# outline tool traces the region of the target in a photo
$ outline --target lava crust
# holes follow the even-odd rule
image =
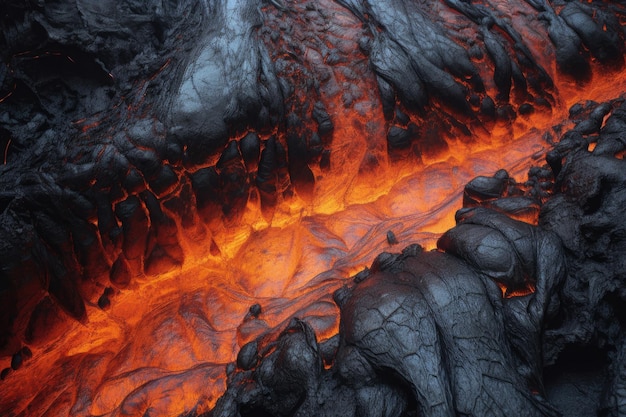
[[[78,323],[88,327],[94,312],[117,311],[115,298],[202,259],[232,259],[248,236],[286,225],[305,213],[325,216],[335,210],[379,200],[408,174],[461,155],[472,147],[504,145],[530,131],[554,143],[545,167],[532,169],[529,182],[518,184],[504,171],[471,181],[465,189],[464,205],[483,209],[459,214],[459,224],[441,238],[439,253],[409,249],[401,255],[381,255],[365,280],[340,296],[343,332],[322,346],[305,320],[295,320],[276,341],[260,340],[245,349],[214,414],[341,415],[437,415],[501,413],[522,408],[532,415],[555,415],[543,396],[541,369],[556,362],[567,346],[594,346],[606,353],[609,382],[606,398],[597,404],[616,416],[624,401],[623,316],[616,313],[623,300],[623,170],[625,111],[619,99],[602,103],[582,102],[570,108],[571,123],[548,128],[551,117],[598,89],[623,82],[625,5],[601,1],[484,1],[236,0],[24,2],[1,0],[0,37],[0,358],[7,363],[1,379],[11,378],[35,352],[45,352]],[[455,323],[478,311],[485,314],[461,330]],[[468,304],[446,311],[447,299],[467,298]],[[464,348],[480,329],[490,336]],[[388,287],[395,301],[376,305]],[[507,400],[486,400],[494,392],[507,392]],[[370,338],[379,331],[399,343]],[[564,255],[568,273],[563,279],[560,264]],[[390,230],[386,238],[390,245],[399,241]],[[463,351],[476,363],[466,365]],[[70,401],[86,397],[74,391]],[[342,247],[333,241],[320,246]]]

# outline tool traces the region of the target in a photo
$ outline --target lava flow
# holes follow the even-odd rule
[[[356,2],[304,1],[265,4],[260,11],[263,25],[245,28],[267,50],[278,79],[283,80],[283,115],[271,114],[262,122],[235,121],[228,129],[228,139],[202,161],[167,158],[175,182],[156,193],[155,186],[142,179],[136,189],[153,192],[160,202],[190,199],[192,206],[201,202],[197,194],[190,198],[193,180],[206,172],[216,172],[229,203],[209,201],[204,209],[192,207],[185,218],[164,203],[165,226],[157,227],[151,212],[133,232],[136,242],[108,243],[102,238],[105,264],[128,268],[131,278],[96,285],[85,301],[86,313],[82,321],[69,319],[70,314],[43,290],[33,304],[49,298],[43,325],[30,330],[23,348],[11,357],[1,358],[0,414],[11,416],[162,416],[195,415],[211,410],[226,388],[226,366],[235,361],[241,346],[259,337],[276,335],[295,316],[311,325],[320,341],[338,334],[338,311],[331,294],[383,251],[396,251],[414,242],[433,250],[440,235],[455,225],[454,212],[462,206],[464,186],[478,175],[491,176],[503,167],[522,184],[529,167],[540,164],[561,131],[565,131],[569,107],[583,100],[605,101],[626,90],[624,72],[591,59],[589,74],[581,82],[558,68],[541,19],[529,20],[534,15],[530,3],[486,2],[498,16],[511,16],[504,36],[513,46],[503,44],[480,22],[459,23],[463,13],[439,3],[421,17],[438,16],[431,24],[457,28],[453,40],[459,48],[476,50],[471,45],[487,45],[488,54],[475,53],[469,63],[477,69],[473,77],[451,69],[453,80],[470,91],[462,105],[456,105],[454,93],[432,93],[437,83],[425,81],[426,105],[413,103],[392,81],[397,74],[381,78],[379,45],[397,41],[383,34],[394,31],[376,16],[376,4],[363,15],[354,12]],[[539,80],[522,92],[522,64],[506,64],[514,82],[504,95],[499,59],[488,56],[501,49],[514,56],[532,55],[553,83],[542,92]],[[134,122],[152,120],[144,100],[149,85],[162,79],[156,77],[134,85],[137,108],[120,106],[113,111]],[[263,155],[273,145],[283,149],[268,181],[260,181]],[[249,134],[259,135],[261,155],[246,161],[240,157],[242,144]],[[80,127],[80,140],[98,142],[100,120],[92,117]],[[110,201],[115,205],[136,198],[142,208],[152,200],[126,189]],[[501,112],[491,118],[482,111],[489,101]],[[408,141],[390,142],[390,132],[410,135]],[[139,262],[127,256],[131,244],[140,248]],[[232,1],[223,8],[234,16],[242,2]],[[12,160],[10,138],[4,148],[4,166]],[[92,229],[105,230],[101,216],[90,219]],[[226,18],[224,36],[235,33],[235,24]],[[382,91],[385,85],[394,91],[391,104]],[[235,163],[224,156],[229,148],[238,155]],[[512,34],[524,34],[524,49]],[[160,70],[167,72],[174,64],[167,60]],[[520,295],[502,287],[504,297]],[[141,151],[149,151],[138,140],[134,145]],[[217,2],[204,2],[209,13]],[[483,89],[476,88],[478,78],[484,80]],[[189,62],[180,59],[181,73]],[[523,219],[536,223],[536,214]],[[95,159],[107,153],[106,144]],[[134,169],[124,171],[130,179]]]

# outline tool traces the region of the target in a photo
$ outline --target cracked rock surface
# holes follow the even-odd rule
[[[296,319],[278,338],[264,342],[261,350],[254,344],[254,365],[229,369],[229,388],[209,416],[283,415],[288,416],[417,416],[537,416],[584,415],[590,411],[617,417],[624,408],[624,319],[618,311],[624,302],[623,247],[623,205],[626,201],[623,153],[626,148],[615,132],[624,127],[624,101],[620,99],[604,104],[588,103],[572,111],[582,115],[574,128],[565,133],[547,159],[551,167],[531,168],[528,182],[518,185],[500,170],[491,179],[474,180],[466,187],[466,207],[457,212],[457,225],[439,238],[437,250],[427,252],[413,244],[398,254],[381,253],[369,268],[356,275],[352,283],[334,293],[341,312],[340,334],[318,344],[306,324]],[[285,380],[300,388],[287,406],[268,399],[285,388]],[[610,115],[605,124],[580,132],[586,119],[599,112]],[[570,377],[585,398],[584,407],[566,380],[555,378],[554,369]],[[530,214],[539,224],[533,225],[513,218]],[[320,367],[324,352],[331,352],[330,367]],[[584,364],[590,360],[597,365],[592,372]],[[250,358],[250,346],[239,353]],[[586,352],[587,357],[577,357],[575,352]],[[598,143],[590,152],[589,143]],[[508,196],[523,193],[525,198]]]

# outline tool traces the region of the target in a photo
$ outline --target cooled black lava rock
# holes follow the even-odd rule
[[[327,170],[333,160],[328,147],[334,133],[339,109],[324,106],[323,97],[338,65],[346,79],[340,103],[349,107],[357,100],[353,75],[343,55],[320,40],[317,51],[297,31],[287,6],[259,1],[105,2],[89,1],[53,3],[3,1],[0,22],[0,150],[0,353],[12,356],[25,342],[44,343],[60,333],[66,316],[87,322],[86,304],[96,305],[104,287],[127,288],[133,276],[175,268],[183,263],[177,227],[190,231],[198,221],[238,221],[250,195],[260,195],[262,215],[271,220],[277,202],[295,193],[310,194],[315,182],[313,163]],[[416,154],[440,150],[447,136],[470,140],[475,129],[489,128],[495,118],[510,120],[532,108],[547,109],[555,103],[552,81],[510,18],[488,3],[454,1],[419,3],[400,0],[379,2],[348,0],[340,2],[365,23],[357,41],[375,75],[384,114],[392,127],[388,131],[390,149],[413,147]],[[623,299],[623,266],[618,255],[622,249],[621,208],[624,110],[614,103],[580,105],[572,114],[578,124],[556,146],[549,159],[556,180],[554,188],[542,174],[515,190],[517,199],[504,200],[498,184],[510,181],[495,176],[471,190],[481,194],[474,202],[507,211],[542,210],[542,227],[553,230],[564,239],[571,271],[563,292],[570,305],[547,334],[546,357],[552,361],[570,340],[610,347],[611,380],[605,409],[614,414],[623,396],[621,322],[610,321]],[[624,16],[624,4],[574,1],[561,5],[539,0],[526,0],[515,17],[540,22],[533,28],[547,31],[559,70],[581,82],[590,77],[590,56],[606,67],[623,66],[624,32],[619,19]],[[311,378],[320,379],[320,396],[340,400],[348,413],[394,415],[417,404],[406,385],[361,372],[366,384],[353,383],[322,371],[317,377],[314,342],[306,328],[296,324],[286,335],[284,351],[302,353]],[[296,404],[315,390],[310,387],[284,398],[283,406]],[[331,17],[317,8],[315,24],[332,32]],[[379,258],[374,273],[395,267],[393,255]],[[264,380],[284,391],[283,382],[269,371]],[[523,314],[519,305],[503,314],[509,319]],[[317,53],[321,70],[306,60]],[[329,406],[321,406],[325,415],[340,415]],[[212,240],[210,252],[217,257],[219,249]],[[590,143],[597,143],[590,159],[587,149]],[[26,308],[15,295],[32,301]],[[520,370],[528,379],[537,372]]]
[[[273,415],[317,415],[394,416],[409,415],[409,403],[423,416],[480,415],[499,415],[558,416],[557,412],[531,390],[541,390],[541,335],[544,319],[564,275],[564,258],[560,241],[551,233],[485,209],[476,209],[462,212],[458,225],[441,238],[439,246],[448,253],[408,249],[399,255],[383,254],[374,262],[365,279],[335,294],[341,313],[339,344],[332,369],[324,372],[319,359],[319,348],[310,328],[301,322],[295,321],[277,339],[276,344],[255,368],[256,344],[247,344],[240,352],[238,364],[242,371],[233,376],[228,390],[211,415],[218,416],[268,412]],[[326,394],[329,383],[336,393],[324,401],[337,401],[343,392],[337,385],[355,391],[355,399],[330,413],[314,400]],[[536,293],[514,300],[502,299],[502,293],[496,282],[510,287],[511,291],[533,285]],[[389,398],[382,404],[375,404],[378,398]]]
[[[237,367],[245,371],[245,370],[249,370],[256,366],[258,361],[258,344],[256,341],[252,341],[243,346],[238,354],[237,359]]]
[[[626,146],[614,133],[623,109],[619,100],[610,104],[612,114],[597,136],[586,138],[568,132],[556,146],[564,162],[561,169],[554,172],[554,187],[544,204],[528,186],[521,187],[504,171],[473,181],[477,189],[497,190],[457,213],[457,225],[439,238],[437,251],[426,252],[413,244],[399,254],[383,253],[348,285],[334,293],[342,314],[337,347],[331,350],[334,359],[324,359],[332,367],[322,370],[316,357],[321,348],[310,337],[299,339],[303,345],[289,354],[275,348],[293,340],[289,329],[260,352],[260,365],[231,375],[226,393],[209,416],[245,415],[388,416],[519,415],[560,416],[559,410],[573,413],[566,383],[551,376],[547,391],[542,371],[570,347],[593,347],[600,368],[592,375],[575,362],[568,362],[569,372],[592,403],[583,410],[600,410],[607,415],[617,416],[624,399],[624,317],[619,308],[624,302],[624,234],[623,209],[626,199],[626,174],[621,156]],[[316,387],[294,391],[289,402],[264,403],[286,389],[274,379],[269,385],[261,375],[281,375],[285,372],[301,386]],[[515,220],[503,213],[519,214],[524,206],[540,210],[539,227]],[[588,151],[587,147],[572,145],[582,139],[612,142],[613,153]],[[295,376],[299,355],[311,348],[307,371]],[[532,168],[529,178],[551,178],[545,168]],[[606,382],[604,397],[594,386],[599,378]],[[336,405],[331,411],[324,406],[328,401]],[[503,196],[504,185],[513,196]],[[502,212],[479,206],[501,207]],[[300,405],[290,409],[297,397]]]

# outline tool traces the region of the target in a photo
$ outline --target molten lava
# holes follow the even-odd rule
[[[258,189],[252,188],[237,224],[223,220],[183,228],[184,219],[174,218],[185,262],[155,263],[160,270],[134,276],[126,288],[114,288],[110,293],[110,306],[87,305],[88,322],[64,321],[65,312],[57,308],[57,317],[49,317],[51,323],[59,322],[46,343],[32,347],[33,358],[1,382],[0,413],[15,416],[140,416],[172,416],[210,410],[225,389],[226,366],[234,361],[241,346],[259,336],[275,334],[294,316],[311,324],[320,340],[329,338],[338,332],[338,310],[331,298],[332,292],[367,265],[382,251],[394,251],[395,239],[400,247],[415,243],[434,250],[437,237],[454,225],[454,212],[460,208],[464,185],[478,175],[491,175],[504,166],[512,177],[519,178],[543,157],[549,146],[543,135],[566,118],[568,107],[582,99],[603,101],[626,89],[626,76],[594,66],[591,83],[580,84],[558,74],[554,63],[542,53],[549,45],[527,21],[513,18],[512,24],[529,37],[534,53],[554,78],[556,105],[510,121],[494,121],[491,130],[476,128],[470,139],[444,134],[445,143],[423,144],[398,158],[389,157],[385,136],[389,126],[366,55],[359,48],[358,40],[367,36],[364,25],[351,12],[328,0],[290,4],[290,15],[267,7],[262,35],[282,63],[282,75],[303,84],[315,76],[320,87],[292,96],[287,104],[300,118],[302,132],[316,130],[315,121],[304,119],[319,99],[333,121],[332,137],[322,139],[330,150],[330,156],[317,155],[309,166],[315,182],[288,186],[278,178],[278,197],[271,212],[264,211]],[[285,129],[260,134],[264,142],[274,134],[282,145],[289,142]],[[313,38],[309,30],[317,25],[334,25],[333,30],[318,30]],[[424,116],[397,103],[414,121]],[[86,133],[99,122],[91,119],[80,126]],[[486,85],[486,91],[495,97],[495,85]],[[247,132],[243,130],[230,139],[241,140]],[[0,368],[10,367],[9,359],[1,359]],[[520,295],[502,288],[504,297]],[[4,150],[4,163],[11,144],[9,139]],[[492,71],[485,59],[484,73]],[[285,39],[302,43],[284,44]],[[285,37],[271,35],[285,31]],[[523,15],[507,9],[512,16]],[[207,163],[192,170],[212,166]],[[446,19],[455,20],[449,11]]]

